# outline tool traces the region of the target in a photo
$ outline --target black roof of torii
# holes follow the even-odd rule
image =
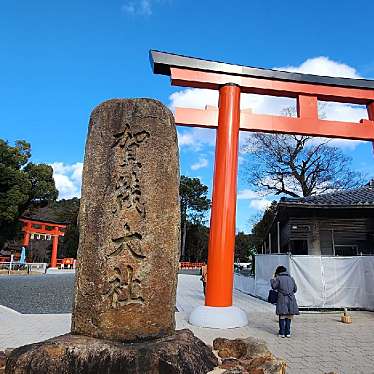
[[[226,74],[248,77],[272,79],[292,82],[317,84],[341,87],[345,87],[367,89],[374,89],[374,80],[324,76],[268,69],[238,65],[191,57],[155,50],[150,50],[149,55],[154,74],[171,75],[170,68],[174,67]]]

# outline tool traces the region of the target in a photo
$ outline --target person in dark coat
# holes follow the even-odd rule
[[[294,315],[300,315],[296,299],[294,294],[297,292],[297,287],[295,282],[293,278],[288,274],[287,269],[283,266],[278,266],[275,272],[274,277],[270,281],[272,289],[278,291],[278,297],[276,307],[276,313],[279,317],[279,335],[284,338],[285,337],[291,337],[291,321]]]
[[[201,281],[203,282],[203,286],[204,296],[206,295],[206,291],[207,277],[207,265],[205,261],[204,264],[201,268]]]

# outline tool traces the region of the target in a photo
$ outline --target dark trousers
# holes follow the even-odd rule
[[[291,321],[291,319],[283,319],[279,318],[279,334],[282,335],[290,335]]]

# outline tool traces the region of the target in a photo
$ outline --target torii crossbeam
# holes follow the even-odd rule
[[[151,50],[150,59],[154,73],[171,76],[171,85],[218,90],[219,94],[218,109],[208,108],[204,110],[200,109],[176,108],[175,116],[177,125],[217,128],[216,149],[208,258],[208,279],[205,305],[209,307],[232,307],[233,274],[237,181],[239,130],[275,133],[284,133],[359,140],[374,141],[374,80],[340,78],[296,73],[236,65],[206,60]],[[240,93],[246,93],[296,98],[297,102],[297,117],[253,114],[250,110],[240,111]],[[323,120],[318,117],[318,100],[365,105],[368,112],[368,120],[363,119],[358,123]],[[241,323],[237,321],[230,327],[237,327]],[[206,327],[218,327],[208,324],[204,323]]]

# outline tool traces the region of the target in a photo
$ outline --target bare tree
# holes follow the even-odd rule
[[[355,188],[363,184],[363,175],[351,169],[351,159],[347,156],[328,139],[315,138],[308,136],[254,133],[241,150],[249,154],[249,161],[247,166],[246,175],[248,182],[258,190],[276,195],[284,194],[293,197],[303,197],[343,189]],[[282,114],[292,116],[293,108],[286,108]]]

